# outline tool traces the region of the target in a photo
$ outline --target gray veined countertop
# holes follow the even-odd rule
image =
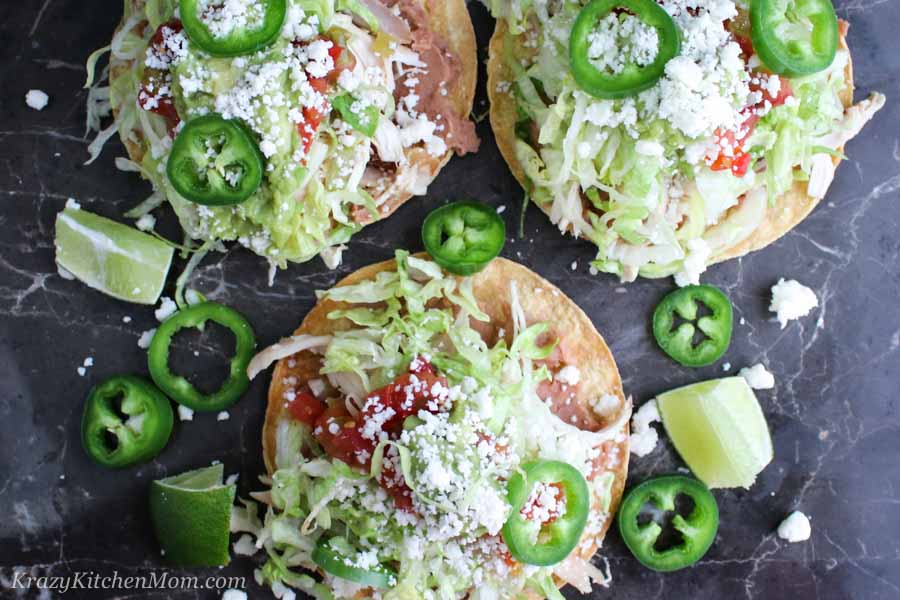
[[[776,457],[751,490],[716,491],[722,516],[718,538],[707,556],[693,569],[663,576],[641,568],[613,531],[602,549],[614,572],[613,590],[595,589],[593,598],[891,599],[900,597],[900,432],[898,399],[900,360],[900,104],[900,2],[885,0],[837,1],[838,15],[850,21],[858,98],[875,89],[888,95],[888,105],[850,146],[830,194],[805,222],[768,249],[711,269],[703,279],[727,290],[735,305],[737,322],[731,349],[719,365],[697,370],[680,368],[655,349],[648,326],[651,309],[672,285],[670,281],[642,281],[623,287],[610,276],[591,277],[586,270],[593,253],[590,244],[562,237],[535,207],[528,208],[525,239],[510,238],[504,252],[552,280],[586,310],[614,351],[627,391],[640,404],[662,390],[722,374],[722,362],[731,362],[731,371],[763,361],[776,376],[776,389],[757,393],[773,433]],[[108,0],[44,0],[33,2],[5,2],[0,10],[0,82],[0,356],[0,555],[0,596],[8,598],[15,571],[48,574],[146,575],[165,570],[147,518],[146,491],[150,480],[222,459],[228,473],[240,473],[239,493],[255,490],[267,377],[260,377],[224,422],[208,414],[177,425],[171,444],[155,462],[124,472],[108,472],[92,465],[79,446],[81,405],[92,383],[119,372],[146,373],[145,354],[136,344],[141,332],[155,326],[152,310],[112,300],[58,275],[53,260],[53,218],[71,196],[89,210],[114,217],[149,194],[148,184],[113,167],[122,146],[113,141],[94,165],[85,168],[83,61],[92,50],[106,44],[118,19],[119,2]],[[209,257],[195,275],[194,285],[212,299],[230,304],[249,317],[263,345],[291,331],[314,302],[314,292],[362,265],[391,257],[395,246],[419,250],[418,227],[427,212],[445,200],[474,197],[505,209],[510,232],[517,231],[522,193],[499,156],[486,119],[477,128],[484,144],[477,155],[453,159],[424,197],[408,203],[392,218],[366,229],[352,241],[344,266],[330,273],[318,259],[282,272],[270,288],[264,263],[240,249]],[[768,311],[769,287],[782,276],[798,279],[817,291],[821,305],[812,315],[781,330]],[[631,481],[673,471],[682,465],[665,438],[654,454],[632,461]],[[812,516],[812,540],[789,545],[773,535],[778,522],[795,507]],[[218,598],[220,593],[202,591],[75,592],[65,598]],[[480,4],[470,3],[482,59],[493,24]],[[241,558],[226,568],[198,574],[246,576],[253,598],[263,594],[252,582],[252,562]],[[32,87],[48,91],[51,104],[41,113],[25,107],[24,94]],[[170,237],[179,233],[169,210],[159,224]],[[216,340],[205,335],[184,352],[214,347]],[[483,78],[474,113],[487,110]],[[83,378],[75,371],[89,355],[95,360]]]

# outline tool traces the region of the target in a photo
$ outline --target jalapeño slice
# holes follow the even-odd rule
[[[679,54],[681,42],[679,30],[669,14],[654,0],[592,0],[578,14],[570,35],[569,50],[570,69],[577,84],[587,93],[600,99],[619,99],[635,95],[651,87],[663,76],[667,62]],[[658,39],[658,51],[653,62],[645,66],[627,62],[619,73],[599,69],[593,64],[589,55],[592,34],[599,22],[610,14],[630,14],[657,31]]]
[[[618,526],[624,542],[635,557],[645,566],[655,571],[666,572],[678,570],[694,564],[704,556],[715,539],[719,520],[717,503],[709,489],[696,479],[682,476],[670,475],[647,480],[628,492],[623,501],[618,514]],[[659,539],[664,530],[654,516],[660,512],[676,513],[672,518],[672,525],[680,536],[680,540],[666,549],[658,549]],[[676,512],[676,498],[681,495],[688,497],[693,505],[688,515],[684,516]],[[644,507],[649,503],[652,507],[645,514]]]
[[[173,412],[169,400],[154,386],[140,377],[129,375],[123,375],[110,378],[92,389],[86,402],[82,420],[82,444],[89,456],[100,465],[112,468],[121,468],[149,460],[158,454],[167,443],[173,428]]]
[[[222,410],[234,404],[249,385],[247,367],[252,357],[256,342],[252,327],[241,314],[226,306],[212,302],[203,302],[181,310],[163,322],[155,333],[148,351],[148,362],[150,373],[156,385],[175,401],[194,410],[205,412]],[[200,327],[208,321],[213,321],[229,329],[235,336],[235,354],[230,363],[230,375],[218,391],[204,395],[186,379],[173,373],[169,366],[170,345],[175,334],[183,328]]]
[[[471,275],[481,270],[500,253],[505,242],[505,223],[493,208],[481,203],[470,201],[462,201],[445,205],[431,212],[426,218],[422,227],[422,238],[425,248],[438,265],[452,273],[459,275]]]
[[[184,28],[188,35],[190,42],[214,57],[230,57],[252,53],[265,48],[272,44],[280,34],[287,12],[287,0],[257,0],[247,3],[247,13],[239,18],[225,13],[221,0],[180,0],[180,13]]]
[[[353,559],[338,551],[331,542],[320,542],[313,551],[311,558],[315,564],[331,575],[368,587],[377,588],[389,588],[396,585],[397,577],[396,573],[381,565],[364,568],[355,564]]]
[[[590,492],[584,478],[578,470],[566,463],[558,461],[539,460],[522,465],[521,470],[510,478],[508,484],[508,500],[512,510],[502,530],[502,537],[513,557],[520,562],[538,566],[549,566],[564,560],[578,544],[587,520],[590,504]],[[526,516],[523,512],[537,483],[554,485],[561,490],[565,500],[563,512],[548,523],[538,523]]]
[[[692,285],[677,290],[665,296],[653,313],[652,326],[654,336],[661,349],[672,358],[684,366],[697,367],[709,365],[719,359],[729,347],[733,324],[733,315],[732,306],[727,296],[716,287],[709,285]],[[695,345],[693,338],[698,328],[706,338]],[[698,303],[706,307],[711,314],[698,317],[699,308]],[[677,326],[676,317],[686,321]]]
[[[839,42],[839,30],[837,17],[831,0],[752,0],[750,7],[751,35],[753,46],[763,63],[773,73],[790,77],[805,76],[824,70],[833,62]]]
[[[167,164],[167,175],[175,190],[186,199],[197,204],[210,205],[228,205],[241,203],[251,196],[260,186],[264,170],[264,161],[257,145],[246,128],[237,121],[227,120],[217,115],[205,115],[189,121],[175,139]]]

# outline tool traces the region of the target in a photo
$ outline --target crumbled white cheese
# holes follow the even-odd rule
[[[792,543],[804,541],[809,539],[811,535],[811,526],[809,518],[802,512],[798,511],[794,511],[787,516],[778,527],[777,533],[780,538]]]
[[[674,275],[675,283],[680,287],[684,287],[690,285],[696,285],[700,283],[700,275],[706,270],[708,261],[711,255],[711,249],[707,242],[701,238],[695,238],[690,240],[686,243],[687,249],[687,254],[682,263],[682,269]]]
[[[234,554],[246,556],[253,556],[259,551],[254,542],[252,537],[248,534],[243,534],[233,545]]]
[[[33,89],[27,92],[25,98],[26,105],[35,110],[40,111],[46,107],[49,101],[49,97],[43,90]]]
[[[748,80],[740,48],[723,23],[738,14],[733,0],[711,0],[701,3],[684,0],[666,0],[661,4],[673,18],[682,35],[681,53],[667,63],[664,76],[656,86],[641,94],[645,113],[667,120],[690,139],[712,134],[716,128],[732,129],[744,121],[739,112],[746,105],[749,92]]]
[[[605,394],[589,402],[591,407],[596,414],[602,416],[607,416],[613,413],[620,405],[620,401],[618,397],[612,394]]]
[[[177,305],[170,297],[161,297],[160,306],[155,310],[154,315],[159,322],[163,322],[175,313],[178,309]]]
[[[221,39],[226,38],[235,32],[245,29],[252,31],[262,28],[266,12],[266,3],[258,0],[199,0],[197,7],[201,21],[207,28],[214,38]]]
[[[656,400],[652,399],[640,407],[633,416],[632,421],[632,432],[630,438],[630,449],[631,453],[639,457],[645,456],[651,453],[656,447],[659,438],[657,430],[652,427],[652,423],[661,421]]]
[[[230,415],[228,411],[222,411],[217,414],[217,421],[225,421],[230,419]]]
[[[68,198],[65,205],[66,209],[76,210],[80,210],[82,205],[73,198]]]
[[[784,329],[789,321],[808,315],[812,310],[818,306],[818,300],[814,291],[795,280],[786,280],[782,277],[776,285],[772,287],[772,298],[769,308],[770,312],[775,312],[782,329]]]
[[[744,378],[752,389],[770,389],[774,387],[775,381],[773,374],[767,370],[763,364],[759,363],[748,368],[742,368],[739,372],[739,376]]]
[[[557,372],[554,379],[568,385],[577,385],[580,380],[580,372],[577,366],[571,365],[566,365]]]
[[[144,349],[148,349],[156,332],[156,328],[152,328],[154,329],[147,330],[141,333],[137,343],[138,347]]]
[[[645,23],[637,17],[625,13],[621,14],[609,14],[598,22],[593,31],[588,34],[588,58],[595,68],[606,73],[619,74],[629,65],[645,67],[653,63],[657,56],[659,48],[659,36],[656,28]]]
[[[135,223],[136,227],[140,230],[145,232],[153,230],[155,226],[156,222],[156,218],[151,214],[147,213],[147,214],[141,216]]]
[[[248,596],[246,592],[241,590],[233,589],[229,589],[224,592],[222,596],[222,600],[247,600]]]
[[[179,404],[177,409],[179,418],[182,421],[192,421],[193,419],[194,411],[186,406]]]

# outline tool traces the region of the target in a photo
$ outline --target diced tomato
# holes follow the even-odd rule
[[[315,107],[305,107],[301,110],[305,121],[297,124],[298,132],[303,142],[303,147],[304,155],[308,153],[314,139],[316,132],[324,117]]]
[[[743,55],[745,59],[751,57],[755,52],[752,42],[751,38],[737,35],[735,35],[735,39],[741,49]]]
[[[361,462],[358,457],[359,451],[367,452],[370,458],[376,443],[363,437],[361,429],[358,424],[347,411],[344,406],[334,406],[326,409],[316,420],[314,432],[317,439],[327,454],[344,462],[353,467],[368,466],[369,460]]]
[[[393,467],[390,463],[386,462],[382,464],[382,470],[379,481],[382,486],[393,498],[396,506],[400,509],[411,513],[415,512],[412,500],[412,490],[408,487],[402,474],[396,473]]]
[[[174,18],[158,27],[151,40],[151,45],[164,52],[164,44],[165,40],[164,35],[165,30],[168,29],[175,33],[181,32],[183,29],[183,25],[180,19]]]
[[[415,415],[421,410],[432,412],[440,412],[444,401],[447,388],[447,380],[430,372],[425,371],[418,373],[408,373],[400,376],[392,383],[368,395],[363,414],[364,419],[371,418],[377,413],[388,408],[393,409],[394,414],[383,422],[382,429],[390,434],[399,433],[405,419],[410,416]]]
[[[331,39],[332,45],[327,52],[332,59],[336,66],[343,52],[343,48]]]
[[[288,409],[294,418],[309,425],[314,425],[316,421],[325,411],[325,405],[317,399],[310,393],[300,390],[288,404]]]
[[[756,107],[763,105],[767,101],[771,103],[773,107],[781,106],[789,97],[793,96],[792,88],[788,79],[783,77],[779,78],[780,84],[778,92],[773,96],[767,88],[759,79],[759,75],[766,76],[768,74],[752,73],[751,76],[750,88],[751,92],[761,92],[763,97],[760,103]],[[753,81],[755,78],[756,82]]]
[[[504,544],[502,549],[499,553],[501,558],[504,562],[506,564],[511,567],[516,567],[519,563],[513,557],[509,551],[505,544]]]

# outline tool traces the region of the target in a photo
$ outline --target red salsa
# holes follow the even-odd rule
[[[367,471],[371,468],[371,458],[381,439],[398,439],[406,418],[418,414],[420,410],[436,413],[450,410],[447,380],[438,375],[430,362],[419,356],[410,363],[409,370],[395,379],[392,383],[372,392],[364,399],[362,411],[355,418],[343,403],[327,406],[307,391],[298,392],[288,403],[287,408],[292,417],[312,426],[314,436],[328,455],[344,462],[354,468]],[[383,461],[379,482],[391,495],[400,509],[413,511],[411,493],[401,473],[396,472],[389,461]]]
[[[166,119],[170,132],[179,124],[180,118],[174,103],[174,97],[172,93],[172,77],[168,67],[176,57],[169,42],[172,36],[180,33],[183,29],[180,19],[173,19],[159,26],[151,40],[148,51],[148,60],[151,64],[145,66],[141,88],[138,95],[138,104],[144,110],[160,115]]]

